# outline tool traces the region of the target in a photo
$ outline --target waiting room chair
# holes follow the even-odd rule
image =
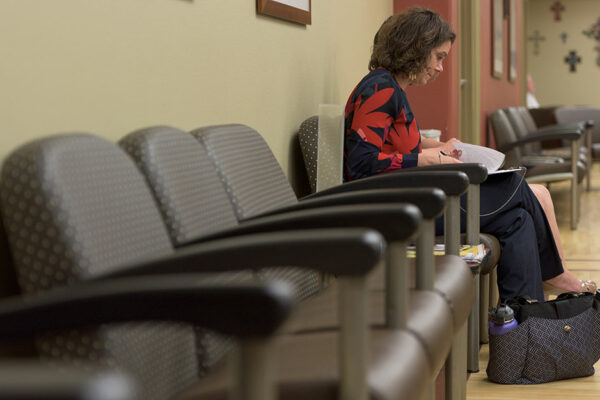
[[[531,143],[539,143],[549,140],[566,140],[571,142],[571,160],[579,160],[579,151],[584,131],[583,127],[572,127],[561,130],[549,130],[541,129],[522,138],[518,137],[504,110],[499,109],[492,112],[488,117],[488,122],[495,137],[498,150],[506,154],[505,166],[522,166],[522,146]],[[579,214],[579,190],[578,185],[583,179],[585,172],[585,166],[578,162],[548,163],[532,165],[528,168],[525,176],[528,183],[547,183],[566,180],[570,180],[571,208],[571,229],[577,229]]]
[[[564,147],[549,149],[543,149],[541,142],[524,144],[521,149],[521,161],[525,167],[531,168],[540,165],[556,163],[571,163],[571,150],[569,145]],[[582,169],[586,179],[588,191],[590,189],[591,181],[591,159],[586,142],[591,136],[592,123],[587,121],[576,121],[571,123],[557,124],[549,125],[542,128],[542,132],[546,134],[551,133],[563,133],[571,131],[583,131],[583,136],[580,142],[578,167]],[[531,135],[537,135],[540,131],[535,124],[533,119],[525,107],[510,107],[504,110],[518,139],[523,139]],[[581,176],[577,180],[582,181]]]
[[[157,198],[158,203],[163,205],[163,214],[168,226],[177,226],[179,230],[194,231],[192,235],[181,235],[172,230],[172,239],[176,244],[185,246],[184,236],[190,241],[199,242],[206,240],[206,233],[194,229],[203,215],[211,216],[216,221],[214,214],[206,211],[230,202],[219,197],[227,195],[202,145],[190,135],[174,128],[166,127],[153,127],[132,132],[120,141],[121,146],[132,156],[147,179]],[[299,309],[300,316],[287,328],[291,331],[300,332],[322,331],[325,327],[329,330],[336,328],[336,311],[331,309],[334,290],[329,290],[304,302],[305,306]],[[230,205],[229,214],[224,211],[221,224],[223,228],[229,228],[223,233],[216,233],[216,237],[224,237],[249,229],[291,229],[306,227],[312,221],[304,220],[290,219],[287,225],[282,225],[285,218],[292,218],[295,213],[292,206],[290,212],[241,220],[236,228],[231,221],[236,219]],[[420,300],[421,308],[426,305],[420,299],[429,298],[426,308],[412,320],[420,325],[418,330],[431,332],[427,336],[435,337],[440,331],[439,324],[445,324],[447,316],[439,315],[445,308],[431,309],[436,304],[440,305],[439,300],[421,294],[413,300]],[[363,204],[369,200],[376,201],[390,200],[381,194],[376,198],[366,193],[356,193],[349,196],[332,196],[327,199],[316,199],[310,203],[315,211],[334,204]],[[389,323],[391,319],[405,320],[406,315],[398,317],[387,316],[387,323],[384,320],[382,300],[384,295],[378,292],[371,315],[371,321],[378,324]],[[337,226],[348,226],[352,224],[364,224],[354,207],[349,214],[350,221],[344,222],[340,214],[334,221],[330,219],[315,220],[317,226],[333,223]],[[436,342],[436,351],[444,355],[444,346],[450,342],[439,338]],[[271,178],[267,181],[279,180],[279,169],[272,171],[265,169],[265,173],[271,173]],[[276,269],[268,271],[258,271],[264,277],[282,273]],[[424,328],[432,321],[432,315],[438,315],[437,327]],[[381,228],[390,233],[388,216],[383,215],[385,224]],[[406,303],[393,308],[405,314]],[[387,193],[392,200],[401,198],[392,193]],[[393,325],[402,328],[404,323],[397,321]],[[273,218],[279,219],[277,226],[273,226]],[[187,202],[187,206],[177,200],[184,198]],[[376,221],[367,219],[367,225]],[[417,194],[426,201],[422,192]],[[192,218],[191,212],[196,213],[196,218]],[[374,381],[374,388],[379,385]],[[440,194],[433,196],[436,200]]]
[[[277,215],[283,210],[305,207],[309,201],[317,201],[316,197],[298,202],[277,162],[259,134],[249,128],[242,125],[226,125],[202,128],[191,132],[205,147],[222,180],[226,185],[228,194],[235,207],[238,219],[242,222],[255,219],[270,214]],[[443,356],[443,352],[436,352],[435,357]],[[243,152],[244,163],[238,163]],[[463,324],[455,323],[455,331]],[[459,315],[464,315],[462,311],[454,316],[459,319]],[[348,224],[355,223],[355,219],[351,218]],[[325,196],[321,196],[318,200],[327,200]],[[396,179],[404,179],[409,177],[392,177]],[[461,270],[457,270],[458,275],[462,274]],[[466,275],[462,275],[465,279],[470,280]],[[426,181],[426,174],[421,177]],[[410,178],[416,181],[420,178]],[[269,176],[265,177],[268,172]]]
[[[83,321],[84,325],[135,320],[176,320],[210,328],[223,333],[245,337],[239,362],[247,363],[237,371],[250,375],[234,384],[230,383],[223,390],[239,385],[244,399],[273,399],[273,390],[269,384],[256,384],[252,374],[262,375],[261,362],[274,332],[290,305],[289,294],[249,283],[247,274],[197,274],[201,272],[219,272],[276,265],[310,266],[339,274],[345,284],[342,293],[357,315],[364,304],[346,293],[379,261],[384,244],[377,233],[365,230],[280,232],[276,235],[254,235],[189,247],[174,252],[165,227],[149,190],[134,164],[115,144],[90,135],[70,134],[36,140],[15,150],[3,164],[0,186],[2,214],[21,288],[25,294],[37,293],[25,302],[0,303],[1,334],[5,338],[43,329],[70,329]],[[45,336],[38,341],[40,352],[51,358],[58,356],[77,365],[88,358],[102,365],[119,366],[141,384],[143,399],[167,399],[179,394],[197,381],[203,353],[212,349],[198,346],[202,341],[190,325],[164,323],[103,324],[97,329],[75,330]],[[400,350],[410,345],[406,357],[419,366],[425,359],[414,340],[400,333],[395,338]],[[197,393],[208,378],[209,374],[192,390],[196,399],[219,398],[224,392]],[[355,315],[344,314],[341,328],[353,323],[354,332],[361,331]],[[406,224],[416,229],[418,225],[418,210],[408,211]],[[359,342],[349,339],[352,350],[342,349],[340,357],[362,351]],[[407,371],[407,377],[418,380],[423,370]],[[353,386],[364,381],[360,375],[354,375]],[[342,361],[340,365],[352,372],[353,365]],[[409,394],[418,397],[419,389],[406,389]],[[289,345],[301,349],[293,340]],[[182,277],[171,273],[189,273]]]
[[[469,371],[478,371],[478,345],[480,341],[487,342],[487,312],[490,297],[497,298],[497,286],[495,276],[495,268],[499,257],[500,247],[497,239],[491,235],[479,234],[479,219],[470,217],[479,214],[479,185],[487,177],[487,172],[483,166],[465,164],[460,166],[423,167],[400,171],[398,173],[413,173],[417,171],[461,171],[467,173],[470,180],[469,189],[467,193],[467,233],[462,239],[458,239],[459,227],[451,228],[446,236],[444,241],[451,254],[458,254],[458,243],[484,244],[490,250],[490,254],[478,269],[473,269],[476,286],[475,291],[476,297],[469,323]],[[301,124],[298,136],[310,186],[313,193],[330,187],[333,182],[342,183],[342,164],[337,158],[343,151],[343,132],[336,131],[330,132],[320,126],[320,116],[313,116],[308,118]],[[459,204],[458,199],[453,199],[455,210],[449,210],[446,214],[446,218],[459,214]],[[340,125],[343,125],[343,116],[339,115]],[[433,185],[439,185],[442,179],[438,179]],[[454,216],[454,220],[449,223],[459,225]],[[490,282],[490,273],[494,275]]]
[[[561,124],[585,121],[594,121],[594,125],[591,130],[591,134],[586,139],[586,145],[591,151],[591,159],[594,160],[600,159],[600,108],[584,106],[573,106],[571,107],[564,106],[560,107],[557,107],[554,111],[557,122]]]

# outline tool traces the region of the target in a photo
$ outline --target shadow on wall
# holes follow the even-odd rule
[[[289,149],[288,168],[289,174],[288,179],[298,199],[311,193],[310,187],[298,138],[298,132],[295,132],[292,136],[289,145]]]

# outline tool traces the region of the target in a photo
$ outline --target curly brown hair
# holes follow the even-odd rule
[[[388,70],[397,76],[409,77],[410,75],[417,74],[425,69],[432,50],[448,41],[453,43],[456,37],[449,24],[441,18],[439,14],[426,8],[414,7],[404,12],[390,17],[384,22],[376,34],[368,70],[373,70],[382,67]]]

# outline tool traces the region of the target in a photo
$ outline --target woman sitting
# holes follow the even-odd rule
[[[443,71],[443,62],[451,49],[455,36],[449,25],[436,12],[422,8],[413,8],[403,13],[389,18],[376,34],[368,73],[358,84],[350,96],[345,109],[345,180],[352,180],[411,167],[461,162],[453,140],[443,143],[421,137],[417,122],[409,104],[405,90],[410,85],[424,85],[433,80]],[[514,173],[490,175],[480,188],[481,204],[480,230],[496,236],[501,244],[501,253],[498,265],[498,283],[501,300],[517,296],[526,296],[542,301],[544,297],[542,281],[559,291],[596,291],[596,284],[590,281],[582,282],[566,269],[563,263],[560,239],[549,192],[541,185],[531,187],[524,182],[521,175]],[[443,221],[439,219],[436,225],[438,235],[443,229]],[[463,213],[461,226],[465,226]]]

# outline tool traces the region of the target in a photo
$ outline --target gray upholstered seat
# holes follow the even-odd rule
[[[232,124],[219,126],[201,128],[191,132],[203,145],[226,188],[227,193],[235,209],[238,220],[243,221],[280,208],[296,204],[298,201],[288,181],[268,146],[260,135],[252,129],[243,125]],[[460,295],[472,300],[472,290],[470,272],[466,269],[454,271],[462,276],[462,282],[468,282],[461,287],[466,288]],[[441,339],[434,339],[433,331],[428,333],[420,332],[417,326],[414,331],[430,347],[436,347],[433,342]],[[435,352],[431,362],[435,372],[446,355],[442,352]],[[453,326],[455,332],[460,331],[463,321],[458,322],[455,318]],[[414,322],[420,318],[416,315],[412,315]],[[449,307],[452,313],[452,306],[448,303],[444,308]],[[466,314],[458,312],[455,316]]]
[[[490,302],[494,303],[497,296],[496,273],[495,268],[498,262],[500,246],[496,238],[490,235],[479,234],[479,221],[469,216],[467,220],[467,234],[462,237],[460,243],[474,243],[475,238],[487,245],[491,252],[479,268],[473,270],[476,289],[476,296],[469,319],[468,367],[469,371],[477,371],[479,367],[479,341],[487,342],[487,312]],[[303,121],[298,132],[298,137],[310,186],[313,193],[327,188],[334,182],[339,185],[342,181],[342,163],[337,162],[337,156],[343,152],[343,133],[337,130],[331,131],[325,126],[322,132],[319,123],[319,116],[312,116]],[[445,295],[451,304],[460,302],[460,295],[447,284],[447,278],[450,274],[444,274],[444,263],[438,263],[438,270],[436,276],[436,287],[448,289],[450,293],[458,294],[458,298]],[[467,209],[470,214],[476,214],[479,207],[479,184],[475,181],[470,183],[467,198]],[[458,248],[458,238],[452,236],[452,228],[449,235],[435,239],[439,243],[453,244]],[[441,170],[457,166],[431,166],[426,169],[435,168]],[[410,170],[400,171],[408,174],[425,168],[415,168]],[[459,213],[458,209],[452,210],[448,208],[448,214]],[[444,180],[441,176],[437,181],[439,185]],[[337,146],[337,152],[330,149]],[[467,166],[463,172],[468,172]],[[451,280],[456,284],[458,280]]]
[[[16,150],[5,160],[2,171],[1,191],[2,213],[21,289],[27,295],[95,276],[136,260],[167,255],[172,249],[166,230],[146,186],[130,160],[110,142],[82,134],[57,136],[34,141]],[[194,332],[190,326],[164,323],[138,323],[103,326],[89,330],[65,332],[40,338],[36,343],[42,357],[59,358],[77,365],[118,366],[129,373],[144,386],[143,397],[149,399],[165,399],[189,386],[197,379],[198,373]]]
[[[8,156],[2,168],[0,187],[1,211],[20,288],[27,295],[38,294],[33,299],[43,299],[55,293],[78,293],[86,295],[87,291],[111,281],[109,277],[149,263],[154,269],[176,265],[184,266],[191,261],[195,269],[200,266],[193,249],[178,258],[176,263],[170,261],[175,253],[159,211],[143,177],[128,156],[115,143],[87,134],[66,134],[39,139],[20,147]],[[41,357],[51,362],[57,360],[81,369],[113,368],[124,371],[140,384],[142,399],[170,399],[184,391],[197,381],[204,361],[215,349],[202,341],[207,336],[196,334],[191,324],[164,322],[134,322],[102,325],[41,335],[37,340],[37,347]],[[223,330],[233,334],[262,320],[246,313],[252,319],[244,321],[238,314],[236,321],[228,321],[227,316],[218,314],[224,298],[204,313],[219,326],[231,326]],[[200,315],[203,304],[177,303],[177,309],[186,308],[185,313],[162,307],[159,295],[147,306],[136,297],[129,298],[142,309],[160,307],[169,312],[159,318],[178,320],[176,315]],[[210,283],[247,281],[246,273],[185,275],[195,288],[197,282],[204,281]],[[0,317],[9,317],[23,308],[20,304],[12,308],[0,303]],[[262,339],[254,334],[249,342],[256,355],[262,355]],[[131,278],[125,288],[127,296],[133,296],[135,285],[141,278]],[[224,393],[212,393],[200,398],[222,398]],[[161,277],[157,282],[173,281]],[[54,325],[47,317],[44,323]],[[60,292],[62,286],[68,286],[67,290]],[[382,243],[374,243],[377,250]],[[252,370],[240,369],[244,374]],[[32,327],[40,323],[31,321]],[[107,314],[118,314],[119,310]]]

